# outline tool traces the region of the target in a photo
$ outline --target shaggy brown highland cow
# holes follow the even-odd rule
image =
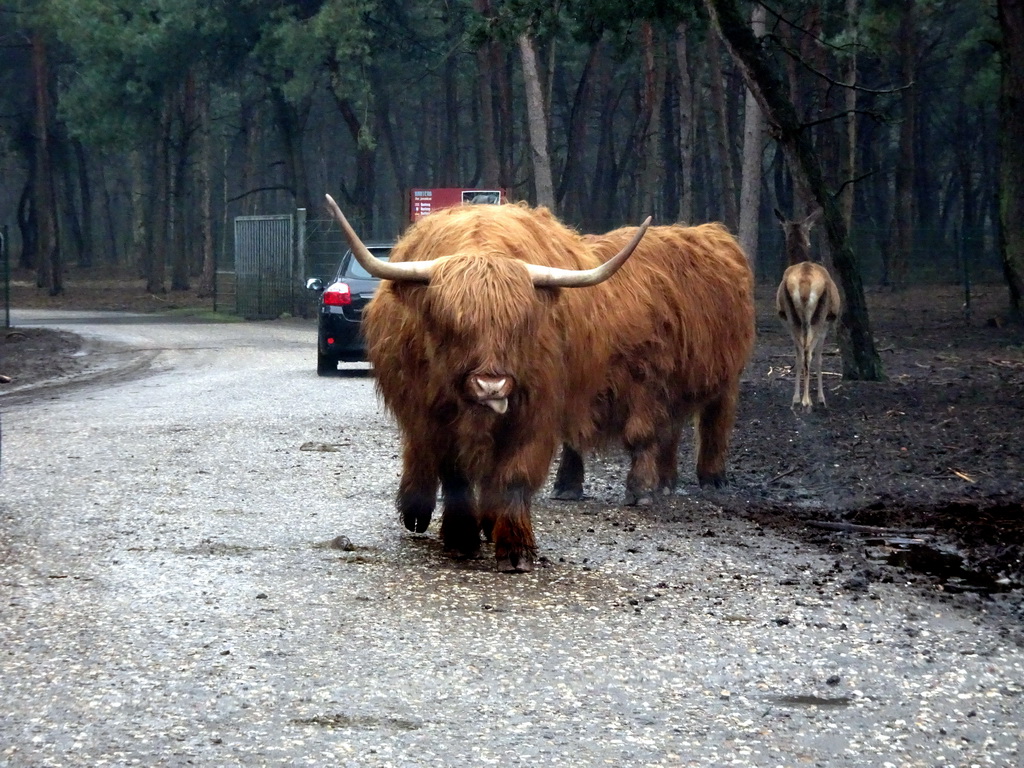
[[[529,512],[533,496],[545,482],[553,455],[562,441],[585,450],[620,434],[634,450],[631,492],[640,499],[661,481],[644,475],[646,464],[666,465],[666,444],[678,444],[677,407],[705,412],[702,436],[708,458],[698,466],[713,483],[724,477],[724,452],[735,409],[735,377],[728,362],[710,364],[713,371],[686,370],[679,383],[647,381],[647,377],[702,364],[695,348],[708,343],[724,360],[745,359],[753,331],[748,268],[728,291],[742,293],[748,302],[734,313],[740,332],[723,332],[723,345],[745,337],[745,346],[734,354],[723,354],[712,337],[722,325],[715,320],[707,330],[678,331],[679,323],[697,314],[681,312],[690,282],[703,285],[706,258],[730,265],[733,257],[714,254],[723,245],[744,259],[727,233],[712,225],[691,256],[664,256],[662,247],[649,251],[650,264],[634,265],[629,257],[645,239],[646,224],[589,241],[557,221],[546,209],[517,205],[456,207],[435,212],[414,224],[392,251],[390,262],[375,262],[329,197],[328,201],[358,259],[385,281],[366,310],[363,326],[379,392],[400,426],[403,439],[403,472],[396,501],[406,527],[421,533],[429,527],[439,483],[443,501],[441,536],[446,548],[471,557],[479,553],[481,531],[493,539],[499,570],[530,571],[536,549]],[[633,358],[630,354],[684,355],[680,364]],[[732,271],[708,288],[698,288],[699,302],[729,281]],[[619,278],[627,267],[633,276],[619,285]],[[731,301],[712,296],[709,307]],[[668,290],[673,298],[650,298]],[[685,266],[665,265],[681,259]]]
[[[565,444],[552,496],[563,500],[582,497],[584,473],[582,453],[621,440],[631,459],[625,495],[626,504],[649,504],[655,491],[669,493],[677,482],[677,452],[683,425],[692,418],[695,426],[697,475],[700,485],[725,483],[728,442],[735,418],[740,376],[752,350],[755,335],[752,274],[746,258],[735,238],[722,226],[714,223],[690,227],[677,225],[650,227],[628,262],[613,279],[601,287],[606,295],[593,301],[601,304],[601,359],[590,367],[602,377],[595,393],[592,386],[576,405],[590,410],[570,413],[565,430]],[[622,228],[606,235],[585,237],[598,260],[620,248],[632,232]]]

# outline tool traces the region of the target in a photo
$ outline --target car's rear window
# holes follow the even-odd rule
[[[370,279],[373,277],[353,258],[349,260],[346,272],[346,276],[363,279]],[[377,258],[387,262],[390,253],[390,249],[378,249],[370,248],[371,252]]]

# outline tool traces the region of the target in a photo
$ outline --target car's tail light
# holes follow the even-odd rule
[[[323,293],[323,305],[338,306],[348,305],[352,303],[352,298],[350,289],[348,285],[342,282],[338,282],[329,286]]]

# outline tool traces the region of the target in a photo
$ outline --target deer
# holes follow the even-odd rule
[[[838,289],[827,269],[810,258],[810,231],[821,215],[822,209],[818,208],[801,221],[788,220],[776,207],[774,212],[784,231],[787,266],[776,294],[776,311],[789,330],[796,348],[796,375],[791,408],[795,410],[799,404],[806,411],[811,411],[810,384],[812,361],[817,369],[817,400],[820,405],[826,406],[822,380],[822,352],[825,339],[840,313],[841,303]]]

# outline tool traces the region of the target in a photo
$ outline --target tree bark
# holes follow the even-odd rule
[[[693,186],[694,166],[694,130],[695,118],[693,84],[687,52],[687,38],[688,28],[685,23],[680,23],[676,29],[675,50],[679,82],[679,105],[678,109],[681,176],[680,203],[676,218],[681,222],[692,222],[694,214],[694,190]]]
[[[93,212],[92,187],[89,171],[87,154],[81,141],[76,138],[70,139],[71,147],[75,157],[78,180],[78,186],[81,198],[81,231],[82,247],[79,256],[79,266],[88,268],[93,266],[94,244]],[[110,243],[110,248],[116,248],[116,243]]]
[[[151,193],[151,213],[149,217],[148,242],[143,254],[146,291],[153,294],[162,294],[166,292],[165,284],[170,220],[171,155],[172,97],[169,95],[164,98],[156,124],[156,144],[154,148]]]
[[[585,183],[581,161],[588,134],[588,121],[594,88],[593,83],[604,47],[602,39],[598,39],[592,45],[576,88],[570,115],[564,166],[559,182],[556,195],[556,201],[563,215],[570,215],[581,221],[584,217]]]
[[[880,381],[885,376],[873,340],[858,261],[847,241],[847,230],[831,190],[826,186],[817,156],[789,98],[783,81],[739,11],[736,0],[704,0],[715,26],[741,70],[748,87],[757,98],[768,122],[770,135],[780,144],[796,184],[805,190],[805,197],[816,201],[823,210],[824,224],[836,269],[844,293],[843,311],[838,334],[845,378]]]
[[[847,87],[845,93],[846,125],[846,150],[844,168],[844,186],[840,195],[840,202],[845,226],[848,231],[852,229],[855,194],[854,184],[850,183],[856,176],[857,124],[857,88],[858,61],[857,50],[859,33],[858,24],[858,0],[846,0],[847,28],[851,43],[846,72]]]
[[[351,216],[359,220],[364,231],[369,232],[374,231],[373,210],[376,188],[376,144],[367,140],[368,128],[359,117],[350,100],[339,98],[335,95],[341,114],[357,147],[356,154],[356,170],[354,182],[350,188],[347,202],[352,210]]]
[[[444,113],[443,132],[440,148],[439,180],[444,187],[459,187],[464,185],[459,161],[462,154],[459,145],[459,116],[460,110],[458,84],[459,80],[458,73],[457,58],[452,54],[445,58],[443,66],[444,97],[443,102]],[[443,18],[447,38],[446,44],[450,50],[456,50],[459,42],[460,31],[453,16],[452,6],[446,3]]]
[[[33,201],[37,231],[37,286],[46,289],[51,296],[63,293],[63,280],[56,214],[56,198],[52,168],[51,147],[49,139],[50,121],[50,106],[49,67],[46,46],[41,32],[35,32],[31,40],[35,103],[34,108],[34,130],[35,158]]]
[[[195,118],[195,76],[190,72],[181,88],[181,101],[178,113],[179,128],[176,141],[171,145],[175,151],[169,198],[171,202],[169,213],[169,222],[171,233],[171,291],[186,291],[190,289],[190,250],[187,246],[187,213],[190,208],[187,203],[186,183],[193,125]]]
[[[149,266],[150,253],[148,245],[153,206],[151,201],[155,193],[152,173],[147,173],[145,158],[141,149],[135,148],[130,151],[129,160],[131,185],[130,190],[131,211],[130,228],[130,241],[128,259],[139,276],[145,277]],[[152,124],[156,125],[158,121],[154,120]],[[155,158],[155,152],[150,155]]]
[[[899,52],[903,90],[901,94],[902,120],[899,129],[899,142],[898,163],[895,176],[895,196],[893,210],[893,247],[888,259],[888,284],[895,289],[906,288],[908,261],[913,249],[913,221],[916,105],[914,23],[914,7],[916,0],[904,0],[899,28],[897,46]]]
[[[1024,320],[1024,0],[998,0],[998,19],[1002,37],[1001,46],[1000,116],[1001,152],[999,168],[999,196],[1000,250],[1009,292],[1010,311],[1019,320]]]
[[[643,78],[640,123],[640,146],[638,150],[638,159],[641,164],[639,199],[641,216],[653,215],[660,219],[660,182],[661,172],[660,141],[660,109],[663,90],[664,72],[656,54],[655,32],[650,22],[644,22],[641,27],[642,44]]]
[[[742,170],[738,238],[755,274],[757,266],[758,241],[764,129],[764,118],[755,96],[747,89],[745,95],[743,161]],[[767,11],[763,5],[755,4],[752,9],[751,28],[756,37],[762,37],[765,31]]]
[[[719,173],[722,183],[722,218],[728,227],[735,230],[738,218],[734,171],[730,141],[729,125],[724,86],[724,70],[720,53],[720,41],[716,36],[710,36],[707,46],[710,82],[710,95],[715,121],[715,147],[718,155]]]
[[[547,136],[548,129],[543,96],[532,39],[527,34],[519,35],[518,41],[522,62],[527,103],[528,123],[534,180],[536,203],[554,210],[555,200]]]
[[[476,51],[478,100],[480,107],[480,129],[478,137],[481,173],[480,184],[484,186],[495,186],[499,184],[499,169],[494,99],[495,95],[492,48],[495,44],[489,39]],[[474,9],[487,19],[491,16],[489,0],[474,0]]]
[[[199,212],[202,261],[198,291],[200,297],[213,296],[216,265],[213,237],[212,184],[211,178],[213,149],[211,114],[211,87],[207,77],[198,90],[197,107],[199,126],[199,163],[197,171],[197,178],[199,197]]]
[[[303,153],[303,128],[310,106],[308,96],[299,107],[292,104],[278,88],[272,88],[271,93],[277,124],[285,150],[285,158],[287,170],[287,182],[293,193],[290,203],[294,207],[310,207],[311,199]]]

